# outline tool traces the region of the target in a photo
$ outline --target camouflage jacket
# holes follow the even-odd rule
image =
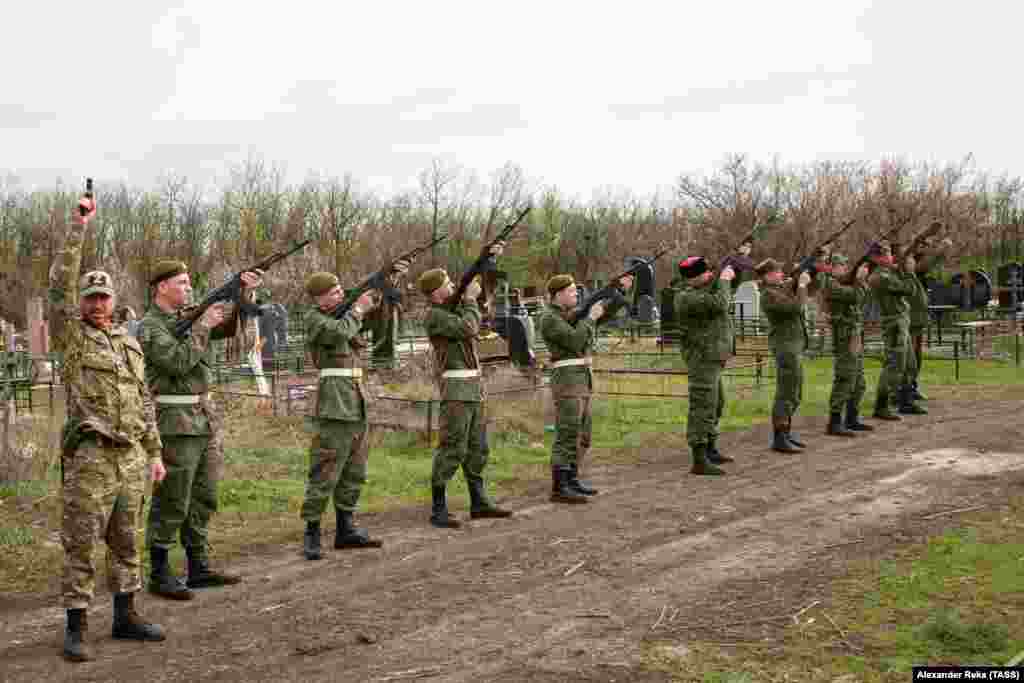
[[[911,284],[914,292],[908,297],[910,321],[910,328],[916,330],[922,330],[929,324],[928,297],[928,293],[921,279],[916,274],[911,278],[907,278],[907,282]]]
[[[81,319],[77,284],[84,230],[83,226],[73,225],[51,281],[49,314],[54,350],[62,355],[61,373],[66,392],[66,421],[63,434],[65,455],[70,455],[86,433],[97,433],[122,443],[138,442],[148,454],[151,463],[160,460],[162,444],[156,424],[153,401],[145,380],[145,365],[141,346],[120,326],[105,331],[94,327]]]
[[[549,352],[552,365],[560,361],[576,359],[589,359],[592,353],[597,327],[589,317],[583,317],[574,326],[569,323],[568,318],[572,311],[565,309],[551,302],[541,316],[539,322],[540,333]],[[556,398],[563,396],[586,396],[592,392],[593,378],[590,365],[585,364],[558,367],[553,369],[551,377],[552,391]]]
[[[211,341],[233,336],[237,327],[237,312],[232,310],[222,324],[211,330],[198,319],[192,326],[188,336],[180,342],[172,333],[178,318],[176,313],[167,312],[153,304],[139,323],[138,336],[146,357],[146,379],[156,402],[159,430],[164,437],[213,434],[215,417],[209,394],[211,368],[214,362]],[[166,403],[175,396],[197,396],[200,402],[190,404]]]
[[[723,286],[720,280],[714,280],[708,286],[695,288],[684,283],[674,297],[674,306],[680,337],[681,351],[689,364],[704,361],[724,362],[732,356],[734,331],[731,313],[731,287]]]
[[[305,316],[306,348],[317,368],[323,370],[341,368],[361,368],[359,349],[362,345],[359,335],[364,321],[353,306],[341,320],[336,319],[315,308]],[[314,418],[354,422],[366,421],[366,399],[362,377],[334,376],[320,375]]]
[[[807,298],[806,291],[794,294],[792,290],[792,282],[788,280],[776,285],[765,284],[761,293],[760,307],[767,319],[769,327],[768,339],[770,348],[773,353],[801,353],[807,348],[808,340],[804,311]]]
[[[885,325],[900,324],[909,325],[909,305],[908,300],[914,293],[914,283],[916,276],[912,273],[904,273],[891,267],[877,266],[869,279],[869,285],[879,305],[881,324]]]
[[[842,330],[858,334],[863,330],[864,314],[864,308],[868,294],[867,286],[861,282],[853,285],[845,285],[837,278],[829,277],[822,290],[822,299],[826,304],[829,311],[833,330]]]
[[[425,323],[425,328],[433,349],[434,357],[435,378],[438,383],[441,399],[472,402],[481,402],[485,396],[481,376],[469,378],[445,378],[442,373],[449,371],[480,369],[476,340],[480,330],[481,312],[475,301],[460,302],[453,312],[442,304],[433,304],[428,311]]]

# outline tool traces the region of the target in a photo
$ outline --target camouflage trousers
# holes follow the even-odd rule
[[[796,412],[802,400],[803,376],[803,371],[800,352],[775,352],[776,372],[776,388],[772,414],[774,418],[791,418]]]
[[[489,449],[486,422],[486,411],[483,403],[476,402],[449,400],[440,403],[439,445],[434,454],[432,465],[432,487],[446,486],[460,466],[467,481],[483,481],[483,473],[489,458]]]
[[[552,449],[552,466],[577,466],[581,476],[585,470],[587,457],[591,444],[592,431],[591,400],[590,395],[574,396],[556,396],[554,401],[556,416],[556,431]]]
[[[301,509],[301,518],[306,521],[319,521],[332,495],[336,509],[351,512],[356,510],[363,485],[367,480],[368,450],[368,423],[364,421],[345,421],[325,419],[316,419],[316,428],[310,448],[310,465],[304,499]]]
[[[878,384],[877,397],[885,396],[893,400],[904,381],[907,371],[909,351],[909,340],[908,325],[904,320],[884,324],[882,332],[884,347],[884,363]]]
[[[724,389],[722,377],[723,364],[719,361],[688,362],[688,399],[687,442],[691,447],[709,443],[719,436],[719,423],[723,413],[725,404]]]
[[[864,360],[859,331],[833,327],[834,353],[834,379],[829,403],[831,413],[841,413],[848,402],[853,401],[858,406],[867,390],[864,371]]]
[[[108,587],[112,594],[134,592],[141,589],[140,560],[136,540],[136,533],[144,498],[147,469],[147,455],[137,444],[120,447],[101,445],[94,436],[87,436],[70,456],[62,459],[64,481],[63,490],[62,540],[64,551],[62,590],[64,606],[69,609],[87,608],[93,599],[95,586],[95,553],[102,539],[107,545],[106,563]]]
[[[179,534],[182,545],[199,557],[205,557],[208,549],[208,528],[210,518],[217,509],[217,491],[212,469],[215,459],[210,455],[217,445],[212,435],[164,436],[162,455],[167,477],[154,486],[153,498],[149,513],[146,534],[148,547],[172,549]]]

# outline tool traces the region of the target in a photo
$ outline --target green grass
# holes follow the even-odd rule
[[[23,526],[0,526],[0,547],[17,546],[24,546],[31,545],[34,540],[33,534],[31,529]]]
[[[0,499],[23,497],[36,498],[46,495],[50,486],[47,481],[31,480],[33,481],[9,482],[0,482]]]

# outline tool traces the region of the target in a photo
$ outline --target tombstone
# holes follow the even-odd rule
[[[42,297],[33,297],[26,302],[26,312],[28,347],[29,355],[35,359],[35,372],[38,379],[42,381],[48,381],[52,376],[52,363],[41,359],[49,353],[49,335],[48,322],[45,318],[44,302]]]
[[[660,322],[659,309],[653,296],[647,295],[640,295],[637,300],[636,318],[640,323],[654,324]]]
[[[958,273],[952,277],[952,285],[957,288],[959,295],[959,300],[954,303],[964,310],[973,310],[979,308],[985,308],[993,297],[994,289],[989,275],[984,270],[972,270],[965,273]]]
[[[734,316],[739,317],[742,309],[742,316],[744,320],[756,320],[761,317],[760,308],[760,292],[756,281],[748,281],[741,284],[736,290],[734,297],[734,306],[733,310]]]
[[[678,338],[676,318],[674,308],[674,298],[678,290],[672,287],[666,287],[661,290],[659,306],[660,312],[660,324],[662,343],[667,344],[674,343]]]

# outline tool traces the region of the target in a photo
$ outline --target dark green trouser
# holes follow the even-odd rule
[[[206,552],[209,519],[217,509],[216,481],[211,475],[209,454],[211,435],[163,437],[163,460],[166,470],[166,478],[154,486],[153,498],[147,524],[147,546],[169,549],[174,546],[176,534],[180,533],[182,545],[193,549],[202,556]]]
[[[556,432],[552,450],[552,465],[562,467],[577,465],[581,453],[590,449],[592,432],[591,398],[588,394],[581,396],[557,396],[554,401],[556,414]]]
[[[476,402],[450,400],[440,402],[440,426],[439,446],[435,452],[432,464],[432,487],[446,486],[461,465],[466,481],[482,481],[489,454],[489,447],[487,442],[486,417],[482,403]]]
[[[884,324],[882,332],[884,345],[885,361],[878,383],[878,396],[895,397],[905,378],[907,367],[909,347],[909,338],[907,322],[900,320]]]
[[[866,391],[863,350],[860,343],[859,332],[833,327],[834,346],[834,380],[830,400],[830,413],[841,413],[849,401],[859,405]]]
[[[356,510],[362,487],[367,479],[368,445],[367,437],[368,425],[365,421],[344,421],[325,419],[316,419],[317,433],[313,436],[310,451],[310,466],[301,516],[304,521],[316,521],[320,519],[332,494],[336,509],[352,512]]]
[[[908,343],[907,360],[905,378],[905,384],[912,387],[918,380],[920,374],[923,351],[923,337],[926,331],[922,328],[910,328],[908,335]]]
[[[776,368],[776,389],[772,417],[779,418],[791,418],[796,412],[802,400],[803,374],[800,352],[775,352]]]
[[[720,361],[688,362],[688,400],[687,443],[691,446],[705,444],[717,438],[719,433],[719,423],[725,407],[724,387],[721,375],[723,368]]]

